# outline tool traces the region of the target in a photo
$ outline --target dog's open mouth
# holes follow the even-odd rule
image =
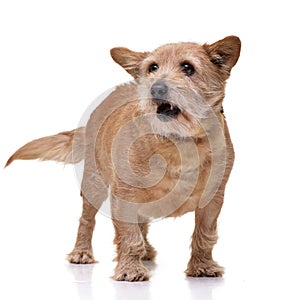
[[[161,101],[163,102],[158,103],[157,110],[157,114],[158,118],[164,121],[166,121],[173,117],[177,116],[181,111],[177,106],[171,103],[166,101]],[[168,118],[165,117],[170,117]]]

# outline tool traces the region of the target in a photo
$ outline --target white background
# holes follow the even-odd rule
[[[65,254],[73,248],[81,209],[78,183],[72,167],[50,162],[16,162],[7,169],[0,171],[1,196],[0,207],[0,299],[244,299],[300,299],[299,282],[299,229],[299,168],[299,71],[300,67],[299,22],[299,2],[290,0],[282,1],[146,1],[19,1],[0,1],[0,166],[4,165],[9,156],[20,146],[32,139],[76,128],[83,111],[98,95],[115,85],[130,79],[129,75],[111,60],[109,53],[111,47],[122,46],[141,51],[151,50],[165,43],[182,41],[213,42],[228,35],[238,35],[242,41],[241,56],[228,82],[224,106],[236,152],[236,162],[227,189],[224,206],[219,221],[219,241],[214,252],[215,259],[227,268],[224,279],[186,279],[183,272],[189,257],[189,245],[193,227],[193,214],[154,223],[149,238],[159,252],[156,265],[151,267],[152,278],[150,282],[129,284],[115,282],[110,279],[115,265],[112,261],[114,254],[112,226],[108,218],[98,214],[94,242],[94,253],[100,264],[88,266],[71,266],[65,260]]]

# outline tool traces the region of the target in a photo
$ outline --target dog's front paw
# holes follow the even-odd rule
[[[145,281],[149,280],[149,275],[148,271],[142,264],[138,263],[137,263],[125,265],[120,266],[118,265],[115,270],[115,274],[112,278],[118,281],[127,281],[132,282],[141,281]]]
[[[70,263],[79,264],[90,264],[98,262],[94,259],[94,258],[93,254],[91,250],[78,250],[74,249],[69,255],[68,253],[68,260]]]
[[[213,260],[204,262],[200,261],[195,261],[191,259],[191,261],[189,262],[187,270],[185,272],[187,276],[196,277],[221,277],[224,273],[224,268],[220,266],[214,261]]]

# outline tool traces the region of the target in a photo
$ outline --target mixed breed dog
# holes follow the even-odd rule
[[[185,272],[187,276],[200,277],[222,277],[223,269],[212,257],[212,251],[217,239],[217,221],[223,202],[225,187],[234,162],[234,152],[224,114],[222,105],[225,94],[225,84],[240,55],[241,42],[237,36],[229,36],[212,44],[178,43],[164,45],[151,52],[135,52],[125,48],[113,48],[110,53],[114,61],[120,64],[135,80],[116,87],[92,112],[86,126],[29,142],[14,153],[7,162],[7,166],[16,159],[30,159],[53,160],[66,163],[76,163],[84,160],[83,178],[81,185],[81,195],[83,199],[83,208],[74,249],[68,256],[69,262],[79,264],[95,263],[92,247],[92,237],[95,224],[95,217],[103,202],[109,197],[112,222],[115,230],[115,241],[117,252],[117,264],[113,278],[122,281],[143,281],[149,279],[149,273],[142,260],[154,260],[157,253],[146,237],[151,219],[180,216],[191,211],[195,211],[195,228],[192,236],[190,261]]]

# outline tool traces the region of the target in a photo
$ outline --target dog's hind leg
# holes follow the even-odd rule
[[[68,255],[68,259],[70,263],[81,264],[87,264],[96,262],[93,255],[92,244],[92,237],[95,224],[95,216],[98,210],[95,206],[93,206],[83,195],[83,208],[77,235],[77,239],[73,251]]]
[[[145,244],[146,254],[142,257],[142,261],[143,260],[151,261],[155,259],[157,253],[153,246],[149,243],[147,236],[148,235],[149,223],[140,223],[139,226],[143,236]]]

